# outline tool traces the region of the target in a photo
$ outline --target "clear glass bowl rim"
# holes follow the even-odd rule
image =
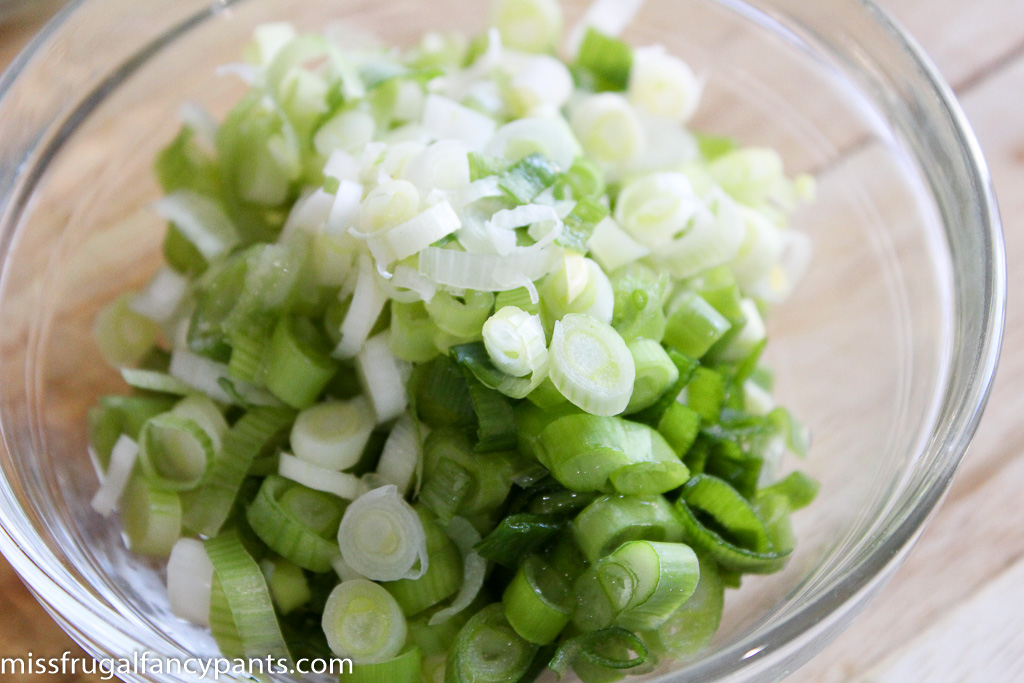
[[[915,94],[933,97],[939,115],[928,122],[954,143],[949,152],[965,161],[966,175],[958,179],[973,201],[965,229],[977,230],[982,249],[981,278],[975,302],[964,302],[961,288],[955,288],[954,313],[974,304],[981,318],[974,337],[954,349],[951,364],[969,379],[943,398],[942,410],[949,418],[931,441],[941,451],[936,466],[905,509],[888,512],[896,523],[886,528],[885,541],[813,599],[765,629],[749,634],[686,670],[699,681],[741,677],[755,667],[759,672],[784,672],[808,659],[844,626],[843,615],[855,610],[886,581],[908,552],[947,491],[976,430],[989,395],[998,362],[1005,316],[1006,282],[1003,234],[989,171],[976,138],[952,92],[923,50],[889,15],[870,0],[836,0],[866,12],[916,77],[909,86]],[[0,550],[46,609],[71,636],[94,656],[104,657],[151,649],[154,641],[140,637],[139,626],[81,587],[44,545],[32,542],[33,531],[9,481],[0,477]],[[87,0],[73,0],[50,21],[0,77],[0,108],[15,85],[18,77]],[[4,277],[13,239],[12,200],[17,200],[18,173],[7,177],[0,167],[0,217],[7,221],[0,239],[0,277]],[[143,62],[150,47],[182,32],[203,17],[198,15],[167,31],[139,55]],[[16,151],[20,159],[29,159],[41,144],[38,136]],[[188,653],[164,638],[164,656],[187,657]],[[742,0],[714,0],[745,14]],[[203,16],[241,0],[212,3]],[[134,681],[165,679],[130,675]],[[797,6],[801,3],[781,0],[778,5]],[[863,56],[872,60],[878,57],[869,50]],[[954,258],[954,275],[962,275]]]

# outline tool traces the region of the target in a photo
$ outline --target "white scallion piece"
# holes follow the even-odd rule
[[[339,657],[347,658],[359,666],[387,661],[397,656],[406,642],[407,624],[401,609],[391,594],[380,585],[364,579],[353,579],[341,583],[331,592],[324,609],[322,624],[330,648]]]
[[[497,130],[484,150],[485,154],[506,158],[512,161],[516,161],[533,153],[541,153],[562,170],[568,170],[577,156],[581,155],[583,150],[568,123],[561,116],[540,118],[536,117],[519,119],[506,124]]]
[[[212,199],[188,190],[178,190],[157,201],[154,205],[155,212],[162,218],[174,224],[181,232],[197,249],[207,261],[211,261],[229,252],[240,240],[234,225],[218,204]]]
[[[628,164],[644,152],[648,143],[643,126],[633,107],[623,96],[616,93],[607,92],[590,96],[580,101],[572,108],[570,121],[572,130],[588,156],[601,163],[616,164]]]
[[[430,145],[408,162],[402,170],[403,177],[412,182],[423,192],[439,189],[448,192],[459,190],[469,185],[471,180],[467,147],[459,140],[441,140]]]
[[[187,279],[167,266],[163,266],[158,270],[145,289],[133,298],[129,305],[130,310],[158,323],[163,324],[171,320],[181,304],[188,285]]]
[[[341,327],[341,340],[331,355],[341,359],[353,358],[361,351],[371,330],[387,302],[387,298],[377,285],[373,265],[370,258],[365,254],[360,256],[356,283],[352,301]]]
[[[375,233],[368,238],[367,244],[377,260],[378,268],[414,255],[439,240],[457,231],[461,226],[461,221],[447,200],[443,200],[412,218],[384,232]]]
[[[482,333],[485,346],[489,356],[497,368],[513,377],[525,377],[538,369],[547,365],[548,353],[544,329],[539,315],[532,315],[514,306],[505,306],[494,314],[484,323]]]
[[[345,500],[353,500],[358,496],[359,488],[359,478],[347,473],[324,469],[286,453],[281,453],[279,462],[278,475],[313,489],[335,495]]]
[[[419,516],[398,492],[395,485],[387,485],[365,493],[346,508],[338,533],[338,541],[344,561],[357,572],[375,581],[394,581],[402,579],[417,579],[427,571],[429,564],[426,548],[426,535]]]
[[[556,388],[570,401],[587,412],[600,416],[618,415],[627,408],[635,380],[635,366],[631,353],[620,335],[610,326],[583,314],[568,314],[556,323],[549,351],[550,363],[550,377]]]
[[[393,427],[385,443],[377,468],[377,473],[385,483],[395,485],[401,495],[405,495],[410,491],[422,454],[421,445],[415,422],[409,413],[405,413],[398,420]]]
[[[463,106],[452,100],[435,94],[431,94],[427,96],[424,108],[423,125],[429,135],[436,140],[457,140],[465,144],[468,149],[474,151],[481,150],[493,136],[497,126],[494,120],[488,116]]]
[[[401,363],[390,350],[389,332],[385,331],[368,340],[356,358],[356,370],[364,395],[368,396],[376,417],[376,423],[381,425],[398,417],[405,411],[408,401]]]
[[[167,568],[167,586],[169,601],[172,613],[179,618],[200,626],[209,626],[211,588],[214,572],[214,568],[201,541],[191,538],[181,538],[174,545],[169,556]]]
[[[138,445],[131,439],[125,435],[121,435],[115,443],[111,455],[105,478],[91,501],[91,505],[96,512],[105,517],[111,515],[115,509],[128,481],[136,462],[139,450]]]
[[[357,222],[364,189],[362,184],[345,179],[341,179],[329,212],[324,230],[327,234],[336,235],[342,235]]]
[[[375,425],[374,412],[364,397],[360,396],[348,401],[332,401],[321,403],[301,411],[297,417],[290,434],[290,443],[295,456],[318,467],[338,471],[350,468],[358,462]]]
[[[619,225],[613,218],[609,217],[597,224],[588,242],[588,247],[593,258],[608,272],[613,272],[623,266],[645,257],[651,253],[649,248],[636,242]]]
[[[231,377],[227,366],[205,357],[180,349],[175,349],[171,355],[169,374],[186,385],[221,403],[235,404],[238,400],[224,389],[221,382],[229,382],[244,401],[254,405],[280,405],[280,402],[265,390]]]
[[[525,254],[513,254],[506,256],[461,252],[442,248],[430,247],[419,253],[419,271],[435,282],[455,288],[485,291],[507,291],[531,284],[550,272],[556,266],[556,260],[551,253],[544,251]]]
[[[668,54],[662,46],[653,46],[635,50],[632,69],[630,73],[628,97],[633,105],[655,115],[681,124],[690,119],[698,107],[704,86],[686,62],[676,56]]]

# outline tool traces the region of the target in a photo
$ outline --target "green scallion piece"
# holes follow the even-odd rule
[[[420,683],[423,657],[419,648],[413,647],[389,660],[373,663],[365,663],[353,667],[351,672],[344,674],[341,678],[348,683]]]
[[[330,351],[326,342],[308,319],[286,316],[280,319],[274,330],[267,352],[266,386],[275,396],[290,406],[300,409],[311,406],[336,373],[337,365],[330,357]]]
[[[528,671],[538,647],[517,634],[506,618],[501,603],[496,603],[484,608],[471,618],[462,629],[449,653],[446,665],[445,683],[503,683],[507,681],[516,681]]]
[[[581,254],[587,253],[588,249],[587,244],[596,226],[608,216],[610,212],[607,206],[590,197],[585,197],[578,200],[574,208],[564,220],[565,228],[562,234],[555,242],[561,246],[575,251]]]
[[[301,486],[276,475],[272,475],[265,478],[255,499],[249,507],[246,517],[252,529],[261,540],[275,552],[302,568],[315,572],[327,572],[332,570],[331,561],[340,554],[339,546],[332,538],[340,521],[342,505],[340,500],[328,494],[302,488],[304,500],[300,501],[296,496],[284,498],[291,488]]]
[[[576,67],[590,74],[594,80],[595,90],[616,91],[626,90],[633,62],[633,49],[623,41],[605,34],[593,28],[589,28],[583,38],[576,61]]]
[[[684,487],[676,506],[684,525],[686,542],[712,557],[723,569],[753,573],[771,573],[781,568],[790,550],[772,548],[764,522],[746,499],[724,481],[710,475],[702,474],[691,479]]]
[[[180,497],[173,491],[167,490],[137,473],[129,480],[121,500],[121,517],[130,550],[140,554],[155,557],[167,557],[180,536],[182,512]]]
[[[679,370],[660,343],[652,339],[640,338],[630,341],[627,345],[633,357],[636,374],[632,395],[625,411],[626,414],[638,412],[655,404],[670,386],[679,379]]]
[[[520,566],[515,576],[506,588],[502,599],[506,618],[518,634],[529,642],[544,646],[554,641],[571,619],[573,606],[570,598],[569,587],[565,579],[536,556],[530,556]]]
[[[209,435],[194,421],[169,412],[154,417],[145,423],[140,433],[139,442],[140,449],[139,460],[142,471],[154,484],[166,489],[177,491],[192,490],[199,486],[206,476],[214,457],[213,443]]]
[[[637,540],[664,542],[682,542],[684,533],[682,522],[678,513],[664,497],[659,495],[639,496],[606,495],[598,498],[580,512],[573,522],[573,532],[579,547],[589,561],[593,562],[605,556],[626,542]]]
[[[558,534],[565,526],[565,520],[554,515],[520,513],[507,516],[475,547],[477,553],[486,559],[513,569],[517,567],[522,558],[539,549]]]
[[[597,561],[575,582],[573,589],[578,603],[573,622],[584,631],[596,630],[615,625],[634,631],[658,628],[694,593],[699,577],[698,559],[689,546],[679,543],[665,543],[645,541],[632,541],[622,545],[611,554]]]
[[[294,411],[282,408],[256,407],[241,417],[225,435],[221,451],[217,454],[204,482],[199,488],[187,494],[183,521],[186,528],[197,533],[211,537],[217,535],[230,514],[233,504],[252,463],[263,453],[274,448],[285,437],[295,417]]]
[[[520,204],[527,204],[531,202],[543,191],[555,183],[558,178],[558,172],[551,162],[540,154],[532,154],[518,161],[506,170],[499,179],[499,187],[507,196]]]
[[[266,581],[257,563],[246,551],[235,533],[227,532],[205,542],[207,553],[214,567],[216,579],[221,586],[245,656],[251,658],[267,658],[290,660],[291,656],[283,638]],[[215,620],[211,609],[211,623]]]
[[[452,596],[459,588],[462,582],[462,558],[457,548],[432,515],[421,509],[418,511],[426,536],[426,549],[428,558],[428,569],[419,579],[404,579],[383,584],[402,609],[403,613],[408,617],[414,616]]]
[[[663,339],[664,343],[693,358],[700,358],[731,329],[732,323],[697,293],[686,291],[672,302]]]

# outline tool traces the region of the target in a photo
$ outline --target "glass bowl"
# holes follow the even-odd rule
[[[978,422],[995,370],[1002,328],[1005,284],[1002,236],[984,160],[949,90],[915,46],[877,7],[866,1],[836,0],[826,4],[792,0],[650,0],[624,35],[631,43],[663,43],[707,77],[706,97],[694,127],[780,150],[790,170],[818,176],[820,196],[795,219],[814,241],[815,257],[805,281],[771,319],[769,357],[777,372],[779,395],[809,424],[815,440],[805,468],[823,484],[814,506],[795,515],[799,547],[782,574],[746,579],[741,590],[729,592],[723,628],[704,655],[649,676],[661,680],[770,680],[795,669],[838,633],[893,573],[946,491]],[[179,104],[194,100],[221,116],[243,90],[237,79],[217,75],[216,66],[236,60],[256,24],[286,18],[301,28],[319,29],[334,19],[370,29],[386,40],[408,45],[427,29],[479,30],[488,4],[474,0],[353,0],[330,2],[167,0],[79,0],[60,13],[0,80],[0,293],[1,549],[44,606],[87,651],[102,658],[149,650],[167,657],[214,656],[217,648],[208,633],[170,616],[160,566],[125,551],[116,520],[100,519],[88,505],[97,485],[86,451],[84,411],[99,394],[121,390],[120,377],[103,363],[89,333],[97,309],[127,287],[138,286],[158,267],[163,226],[146,208],[159,192],[149,170],[155,154],[177,132]],[[565,2],[569,23],[580,17],[584,2]],[[176,676],[135,673],[127,680],[172,681]]]

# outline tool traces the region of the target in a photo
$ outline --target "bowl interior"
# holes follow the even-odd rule
[[[768,632],[835,587],[886,541],[886,531],[938,456],[924,456],[941,431],[937,422],[954,348],[953,267],[937,189],[930,183],[915,150],[880,103],[899,95],[849,56],[857,51],[815,34],[781,8],[794,4],[695,0],[651,0],[624,36],[636,44],[662,43],[706,77],[706,98],[693,127],[780,150],[790,172],[811,172],[818,178],[818,198],[798,213],[795,224],[811,236],[815,253],[809,273],[794,295],[770,317],[768,357],[776,371],[778,396],[810,426],[814,443],[804,467],[823,484],[817,502],[794,518],[799,545],[785,572],[769,577],[751,577],[728,595],[725,621],[709,655],[722,672],[739,668],[751,642],[775,648]],[[116,520],[101,520],[88,505],[97,485],[85,444],[85,411],[99,394],[123,391],[119,375],[103,363],[90,335],[96,310],[126,288],[142,285],[159,264],[163,225],[146,207],[159,193],[149,169],[155,154],[176,134],[182,102],[197,102],[221,117],[245,88],[236,78],[217,74],[217,66],[236,61],[257,23],[285,18],[302,28],[320,30],[333,22],[370,29],[386,41],[408,45],[426,30],[477,30],[484,25],[486,4],[470,0],[431,3],[409,0],[290,3],[280,0],[247,0],[200,15],[204,2],[181,2],[143,12],[125,0],[83,3],[69,22],[82,33],[58,32],[37,59],[41,65],[67,63],[63,82],[77,85],[61,95],[72,111],[34,131],[43,142],[11,185],[13,200],[2,218],[7,250],[0,296],[0,408],[7,450],[2,467],[21,514],[8,531],[19,544],[51,559],[46,569],[89,600],[92,610],[119,613],[120,629],[150,649],[212,656],[217,650],[208,634],[170,616],[159,563],[138,559],[124,549]],[[72,38],[104,56],[103,61],[75,63],[59,49]],[[570,23],[582,12],[583,2],[565,2]],[[0,117],[4,136],[20,122]]]

